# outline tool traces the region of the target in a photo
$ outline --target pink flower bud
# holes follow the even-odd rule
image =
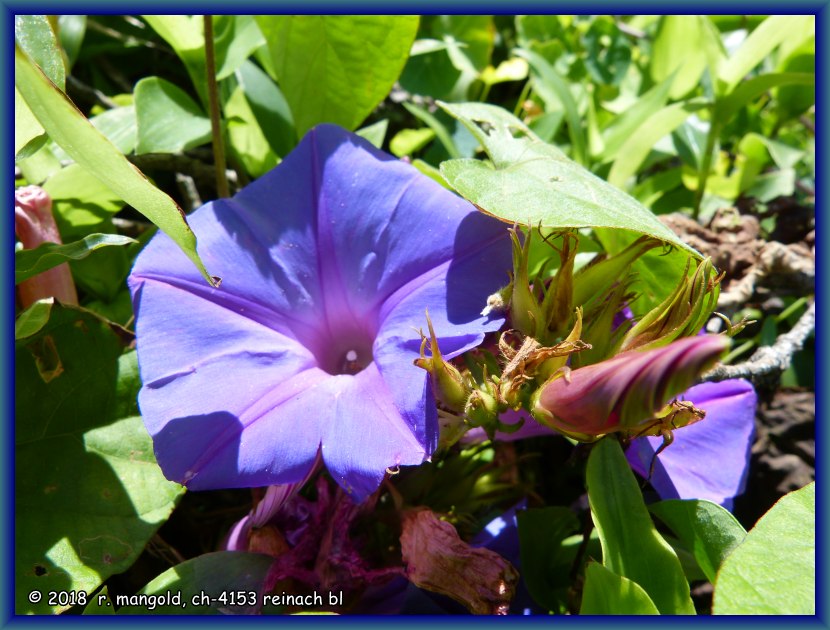
[[[576,439],[591,441],[599,436],[617,431],[630,435],[640,435],[649,433],[649,421],[662,423],[666,418],[655,418],[670,401],[693,384],[700,374],[711,366],[729,346],[729,338],[719,335],[706,335],[680,339],[668,345],[647,351],[634,351],[623,353],[605,361],[568,372],[564,371],[553,376],[534,396],[533,413],[538,421]],[[679,427],[702,417],[685,414],[677,416]]]
[[[52,201],[46,192],[38,186],[27,186],[15,190],[15,230],[17,237],[26,249],[33,249],[44,243],[62,243],[52,212]],[[21,307],[24,309],[40,299],[54,297],[64,304],[78,304],[78,297],[68,264],[64,263],[16,285]]]

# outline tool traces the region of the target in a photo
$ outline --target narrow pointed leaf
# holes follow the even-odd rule
[[[581,164],[587,163],[586,142],[578,109],[568,84],[556,71],[543,56],[530,50],[519,49],[515,52],[521,57],[526,58],[530,65],[537,74],[539,79],[536,83],[537,90],[547,103],[553,98],[559,101],[564,109],[573,151],[574,159]]]
[[[65,84],[66,70],[57,39],[46,15],[15,15],[15,40],[59,89],[64,90]]]
[[[728,122],[738,111],[760,95],[773,88],[785,85],[813,85],[815,81],[814,74],[797,72],[778,73],[764,74],[747,80],[736,87],[729,95],[718,102],[716,108],[716,118],[723,123]]]
[[[54,298],[47,298],[37,301],[19,315],[15,322],[15,339],[17,340],[25,338],[35,334],[48,323],[51,313],[51,309],[55,302]]]
[[[54,243],[45,243],[34,249],[15,252],[15,285],[40,273],[70,260],[77,260],[85,258],[95,250],[104,247],[126,245],[137,241],[125,236],[113,234],[90,234],[82,239],[69,244],[61,245]]]
[[[628,179],[636,174],[654,146],[661,138],[669,134],[682,124],[692,114],[707,106],[702,100],[693,99],[668,105],[654,114],[632,133],[618,151],[617,156],[608,175],[608,181],[615,186],[622,188],[627,184]]]
[[[803,31],[805,24],[815,20],[815,16],[807,15],[773,15],[764,20],[747,38],[736,52],[724,63],[720,67],[718,73],[718,93],[725,94],[731,92],[736,85],[771,52],[783,42],[790,38],[793,32]]]
[[[151,183],[139,170],[129,163],[119,150],[97,130],[91,124],[66,96],[51,83],[20,47],[15,46],[15,78],[16,86],[38,120],[53,140],[77,162],[86,168],[114,192],[144,215],[170,236],[196,266],[207,281],[215,285],[217,281],[210,277],[196,251],[196,238],[186,222],[183,212],[170,197]]]
[[[645,505],[637,482],[618,441],[612,438],[604,438],[594,446],[588,460],[586,478],[592,515],[601,540],[603,552],[603,565],[612,572],[638,583],[650,597],[661,614],[695,614],[695,609],[691,599],[689,586],[677,556],[671,547],[656,530]]]

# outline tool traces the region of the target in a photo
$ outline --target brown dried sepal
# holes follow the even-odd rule
[[[502,355],[508,362],[502,373],[501,382],[508,384],[507,391],[503,391],[505,397],[515,393],[521,385],[532,380],[538,368],[550,358],[567,356],[572,353],[591,348],[590,345],[580,340],[565,340],[551,347],[544,347],[536,340],[531,337],[526,337],[519,348],[515,349],[508,343],[507,338],[516,331],[506,331],[499,340],[499,348]]]

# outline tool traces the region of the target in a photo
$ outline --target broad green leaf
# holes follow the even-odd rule
[[[135,106],[129,105],[108,110],[90,119],[91,123],[113,143],[122,153],[128,154],[134,151],[137,141],[137,124]]]
[[[180,88],[166,80],[156,77],[147,77],[139,81],[135,87],[135,103],[137,126],[137,139],[136,154],[157,153],[178,153],[209,142],[211,138],[211,121],[196,103]]]
[[[137,411],[136,397],[140,384],[135,352],[121,354],[130,334],[85,310],[53,304],[50,321],[35,334],[18,341],[15,353],[16,402],[15,409],[15,553],[16,613],[21,614],[58,612],[61,607],[51,608],[46,597],[33,605],[26,596],[32,591],[81,591],[89,593],[109,577],[130,568],[161,524],[168,518],[184,488],[165,479],[154,458],[152,442]]]
[[[715,120],[724,125],[742,108],[765,92],[773,88],[786,85],[813,85],[815,80],[814,74],[809,73],[772,73],[760,75],[742,82],[727,96],[716,102],[714,115]]]
[[[667,15],[662,17],[653,46],[649,68],[650,75],[654,81],[659,83],[676,74],[671,87],[670,96],[676,99],[682,97],[698,86],[702,75],[707,66],[706,52],[702,42],[705,34],[703,21],[707,20],[706,16],[684,15]]]
[[[713,613],[717,615],[814,615],[816,611],[816,549],[815,538],[816,520],[815,497],[816,488],[815,482],[784,496],[751,529],[744,540],[724,561],[718,573],[714,592]]]
[[[386,134],[388,128],[389,120],[387,119],[382,119],[377,122],[357,130],[355,133],[367,140],[374,146],[379,149],[381,149],[385,140]]]
[[[38,121],[16,88],[14,105],[15,109],[14,150],[16,159],[23,159],[32,155],[43,146],[46,140],[45,131]]]
[[[20,48],[15,46],[15,83],[21,94],[50,137],[77,162],[86,168],[126,202],[143,214],[173,239],[197,267],[209,283],[216,285],[219,281],[210,277],[196,251],[196,238],[186,222],[183,212],[170,197],[150,183],[142,173],[126,160],[119,150],[98,131],[89,122],[60,91],[56,89]]]
[[[538,76],[538,80],[534,83],[537,91],[547,104],[558,101],[564,109],[575,162],[586,165],[587,151],[585,135],[582,129],[581,119],[576,102],[571,93],[569,86],[553,67],[544,57],[533,51],[520,49],[513,52],[519,56],[526,59]]]
[[[46,15],[15,15],[15,39],[18,44],[40,68],[53,84],[61,90],[65,90],[66,70],[57,39]]]
[[[236,77],[245,94],[248,104],[269,144],[278,156],[283,157],[293,149],[297,142],[296,133],[290,108],[285,98],[279,88],[270,77],[253,62],[246,60],[236,72]]]
[[[399,81],[402,88],[412,94],[428,96],[433,98],[452,100],[455,95],[455,88],[461,81],[462,72],[454,66],[446,51],[446,43],[420,39],[413,43],[412,51],[402,71]]]
[[[765,146],[768,151],[770,156],[778,167],[783,169],[795,167],[806,155],[806,151],[772,139],[760,134],[751,133],[746,135],[750,135],[761,141]]]
[[[15,340],[21,339],[32,336],[44,327],[48,322],[51,315],[51,310],[54,303],[54,298],[46,298],[37,301],[19,315],[15,322]]]
[[[656,143],[679,126],[693,113],[705,107],[705,103],[700,100],[694,99],[669,105],[658,111],[631,133],[627,140],[618,151],[608,176],[608,182],[620,188],[625,187],[627,181],[637,173]]]
[[[479,141],[493,162],[492,166],[482,161],[470,159],[450,160],[441,164],[441,173],[453,188],[484,212],[507,222],[557,229],[587,227],[620,229],[640,234],[646,234],[676,246],[686,252],[699,256],[635,199],[592,174],[554,147],[543,142],[520,121],[501,108],[484,104],[446,104],[440,106],[462,122]]]
[[[695,559],[708,580],[714,583],[717,572],[726,557],[746,537],[746,532],[734,516],[726,509],[712,502],[703,500],[665,500],[650,505],[649,510],[669,527],[686,548],[692,552]]]
[[[94,250],[108,246],[119,246],[137,242],[133,239],[125,236],[113,234],[90,234],[81,240],[61,246],[55,243],[44,243],[34,249],[22,250],[15,252],[15,285],[40,273],[70,260],[76,260],[84,258],[91,254]]]
[[[815,21],[815,16],[809,15],[773,15],[764,20],[747,38],[736,52],[724,63],[719,68],[716,85],[716,90],[719,95],[729,94],[747,74],[762,62],[765,57],[783,42],[792,37],[792,32],[803,32],[806,25]]]
[[[356,128],[389,92],[404,66],[418,26],[418,18],[414,16],[382,16],[378,15],[356,16],[336,15],[276,16],[256,16],[257,23],[266,39],[271,61],[282,91],[291,107],[298,136],[302,137],[308,129],[321,122],[336,123],[350,130]]]
[[[794,194],[796,181],[796,171],[791,168],[786,168],[762,174],[757,177],[752,185],[746,192],[746,196],[754,197],[763,203],[767,203],[778,197],[788,197]]]
[[[587,565],[586,570],[585,582],[583,588],[580,615],[659,615],[658,611],[646,592],[636,582],[616,574],[597,562],[592,562]]]
[[[586,473],[586,479],[592,516],[602,544],[604,566],[612,572],[636,582],[645,590],[661,614],[694,614],[695,610],[690,595],[690,590],[677,555],[656,530],[643,500],[642,494],[618,441],[612,437],[606,437],[595,444],[589,456]]]
[[[517,516],[521,558],[521,573],[531,595],[536,602],[550,611],[558,610],[569,582],[568,573],[555,571],[563,554],[562,544],[565,539],[579,529],[578,519],[571,511],[563,507],[547,507],[518,511]]]
[[[255,178],[259,177],[276,166],[280,160],[269,144],[267,139],[254,114],[241,87],[237,87],[225,103],[224,110],[230,147],[251,177]]]
[[[147,584],[136,596],[165,596],[168,592],[180,595],[180,603],[160,605],[149,611],[147,605],[138,604],[138,598],[135,605],[125,605],[118,610],[117,614],[144,615],[196,615],[251,614],[258,612],[263,600],[263,585],[268,571],[274,559],[269,555],[234,551],[221,551],[201,555],[186,561],[167,570]]]
[[[671,137],[673,145],[678,155],[683,161],[683,162],[696,171],[700,168],[707,141],[707,136],[708,128],[703,125],[695,116],[688,119],[672,132]]]

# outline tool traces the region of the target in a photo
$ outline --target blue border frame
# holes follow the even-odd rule
[[[496,1],[413,2],[409,0],[389,6],[384,2],[364,2],[346,5],[333,2],[289,3],[245,2],[233,5],[234,13],[477,13],[500,14],[540,13],[588,13],[615,10],[624,14],[658,13],[689,14],[706,13],[748,13],[813,14],[817,16],[816,112],[827,112],[827,36],[830,31],[830,0],[778,2],[687,2],[667,7],[664,2],[648,1],[631,2],[551,3],[537,0],[508,5]],[[3,365],[3,426],[1,488],[3,517],[0,521],[3,566],[0,575],[0,625],[31,625],[112,623],[112,617],[13,617],[14,587],[14,536],[12,519],[14,508],[14,442],[13,341],[14,313],[13,250],[13,216],[8,210],[0,228],[5,247],[2,269],[3,294],[7,296],[2,315],[5,333],[0,340]],[[14,186],[11,141],[14,129],[13,106],[13,16],[17,13],[129,13],[131,8],[148,13],[227,12],[227,5],[213,0],[202,2],[180,0],[172,4],[159,0],[118,7],[99,2],[32,2],[0,0],[0,26],[6,43],[2,50],[4,74],[3,89],[4,129],[1,167],[5,177],[8,205],[12,207]],[[577,623],[582,626],[628,625],[630,620],[617,618],[605,621],[595,618],[498,618],[432,617],[398,618],[393,623],[411,625],[444,623],[464,625]],[[828,130],[826,115],[816,117],[816,241],[822,246],[828,234],[828,197],[824,183],[830,181],[826,157]],[[823,358],[830,354],[824,329],[816,322],[816,438],[822,453],[827,453],[828,430],[823,423],[828,417],[827,402],[828,384]],[[817,536],[816,616],[812,618],[786,618],[787,624],[828,627],[828,601],[821,596],[827,587],[828,547],[826,539]],[[666,620],[637,618],[635,624],[702,623],[709,627],[718,627],[740,623],[768,626],[782,622],[770,617],[727,619],[703,618]],[[385,618],[280,617],[278,621],[267,617],[265,623],[298,624],[308,627],[336,624],[389,623]],[[827,491],[820,485],[817,504],[817,534],[827,529]],[[191,617],[161,618],[121,618],[123,624],[191,623]],[[824,274],[820,272],[816,295],[819,313],[824,313],[827,300]],[[821,485],[826,479],[827,468],[822,458],[816,459],[816,479]],[[201,617],[197,623],[240,624],[244,621]],[[825,270],[827,255],[819,245],[816,252],[818,270]],[[262,623],[264,618],[246,618],[243,623]]]

